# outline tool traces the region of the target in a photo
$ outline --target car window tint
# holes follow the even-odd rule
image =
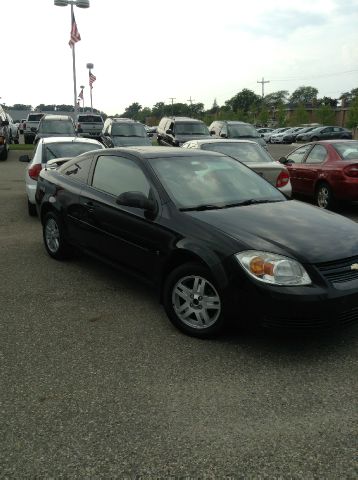
[[[72,122],[70,121],[52,120],[47,120],[49,121],[44,120],[40,125],[39,128],[39,132],[41,133],[45,133],[52,134],[50,133],[63,134],[74,134],[74,127]]]
[[[86,152],[94,150],[103,148],[104,145],[81,142],[66,142],[60,143],[53,143],[45,144],[44,147],[43,162],[46,162],[50,160],[55,158],[66,157],[74,157]]]
[[[349,141],[347,142],[337,143],[333,144],[333,146],[343,160],[358,160],[358,141]]]
[[[87,183],[89,173],[92,161],[92,157],[90,157],[72,164],[60,171],[65,175],[69,176],[75,180],[83,183]]]
[[[136,163],[129,159],[117,156],[106,155],[98,157],[92,181],[92,186],[100,190],[115,196],[118,196],[122,193],[130,191],[142,192],[147,198],[149,194],[150,185],[146,177],[141,169]]]
[[[290,160],[295,163],[302,163],[304,157],[307,152],[311,147],[311,145],[306,145],[304,146],[299,148],[289,155],[287,157],[288,160]]]
[[[261,148],[258,144],[231,142],[226,141],[224,142],[212,142],[201,145],[203,150],[207,150],[219,152],[233,157],[245,163],[270,163],[274,161],[266,151]]]
[[[321,163],[325,160],[327,153],[326,149],[324,146],[320,145],[315,145],[308,155],[306,159],[306,163],[308,164]]]
[[[78,118],[78,122],[91,123],[102,123],[103,121],[101,117],[100,116],[90,115],[80,115]]]

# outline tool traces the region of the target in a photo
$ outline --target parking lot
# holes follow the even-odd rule
[[[170,323],[152,291],[124,275],[92,259],[82,256],[66,262],[53,261],[45,252],[39,220],[28,216],[23,176],[26,164],[18,162],[19,152],[11,151],[7,162],[0,162],[0,270],[1,274],[0,371],[0,390],[1,430],[0,463],[1,478],[203,478],[300,478],[356,478],[356,431],[357,327],[337,334],[304,338],[280,337],[257,332],[243,332],[233,327],[226,335],[214,340],[201,341],[181,334]],[[290,146],[274,145],[268,148],[277,159],[294,148]],[[352,206],[340,212],[358,222],[358,206]]]

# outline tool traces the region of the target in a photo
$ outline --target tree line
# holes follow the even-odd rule
[[[254,92],[245,88],[229,99],[225,101],[224,105],[219,106],[215,98],[211,108],[205,111],[203,103],[179,103],[167,104],[163,102],[158,102],[151,108],[141,106],[137,101],[127,107],[123,113],[114,115],[118,117],[126,117],[154,125],[164,116],[172,115],[193,117],[203,119],[208,125],[214,119],[241,120],[256,124],[266,125],[272,117],[279,126],[285,126],[287,122],[286,117],[287,108],[291,108],[294,112],[290,119],[290,124],[296,125],[308,122],[307,108],[315,108],[317,120],[324,125],[334,124],[335,118],[335,109],[341,100],[342,105],[350,107],[347,124],[350,128],[358,126],[358,87],[348,92],[343,92],[338,99],[325,96],[319,99],[317,88],[310,86],[300,86],[290,96],[288,90],[280,90],[261,97]],[[15,104],[7,109],[22,110],[31,110],[47,112],[56,111],[74,112],[74,105],[50,105],[40,104],[33,109],[31,105]],[[101,114],[104,118],[108,117],[105,113],[94,108],[93,112]],[[85,113],[92,110],[88,107],[84,107]]]

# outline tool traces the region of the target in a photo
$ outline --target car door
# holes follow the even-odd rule
[[[316,144],[309,152],[306,156],[300,170],[301,176],[300,185],[301,183],[301,193],[305,195],[313,196],[316,183],[318,179],[324,177],[323,170],[324,164],[327,158],[328,154],[327,150],[325,146],[320,144]]]
[[[306,155],[312,147],[312,144],[308,144],[298,148],[291,153],[286,157],[288,161],[286,165],[289,171],[292,188],[292,193],[303,193],[303,180],[304,174],[303,167],[303,163]]]
[[[319,135],[320,139],[324,140],[325,139],[330,139],[334,136],[333,127],[327,127],[323,129]]]
[[[148,218],[142,209],[120,205],[116,203],[117,196],[125,192],[133,191],[142,193],[148,198],[154,198],[158,206],[158,217],[160,213],[160,199],[152,183],[143,169],[135,159],[125,155],[111,155],[99,155],[95,163],[91,185],[81,191],[80,203],[88,211],[87,224],[87,231],[91,231],[91,242],[90,249],[115,262],[133,270],[142,276],[151,278],[158,265],[158,256],[166,234],[159,227],[154,218]]]

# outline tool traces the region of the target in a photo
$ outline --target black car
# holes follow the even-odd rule
[[[283,137],[283,143],[289,144],[295,142],[298,135],[299,135],[310,132],[312,130],[317,128],[317,124],[316,126],[306,127],[299,127],[289,130],[286,131],[284,136]]]
[[[36,201],[43,228],[44,243],[49,256],[59,260],[70,254],[75,246],[140,277],[157,287],[158,295],[171,322],[184,332],[202,338],[218,333],[229,318],[239,322],[259,323],[268,327],[310,329],[346,325],[358,320],[358,225],[350,220],[301,202],[288,200],[284,195],[252,170],[233,158],[216,152],[160,147],[133,147],[89,152],[64,164],[56,170],[42,170],[38,179]]]
[[[215,138],[242,139],[248,139],[256,142],[263,147],[267,148],[266,142],[264,139],[258,132],[253,125],[240,121],[217,120],[213,122],[209,127],[209,131],[211,136]]]
[[[163,117],[160,122],[157,128],[157,141],[159,145],[171,146],[176,147],[182,146],[185,142],[197,139],[210,138],[209,129],[203,121],[188,117]]]
[[[144,125],[137,121],[125,118],[107,118],[104,124],[102,132],[101,131],[100,141],[108,148],[124,146],[151,145],[151,140],[148,136]]]
[[[352,139],[352,132],[348,129],[342,127],[332,126],[325,126],[321,127],[318,127],[304,133],[299,133],[296,138],[296,142],[308,142],[321,140],[340,139]]]

